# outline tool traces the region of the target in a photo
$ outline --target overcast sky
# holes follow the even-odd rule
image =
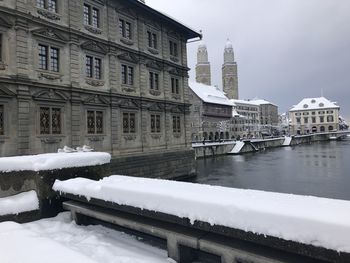
[[[166,13],[194,29],[203,31],[204,37],[208,50],[212,73],[212,84],[222,86],[221,75],[221,68],[223,61],[223,50],[228,37],[233,43],[236,61],[238,65],[239,87],[240,98],[245,99],[257,97],[269,100],[278,105],[280,113],[286,111],[305,97],[320,97],[323,89],[323,95],[333,101],[337,101],[341,107],[341,114],[350,121],[350,0],[193,0],[145,0],[148,5]],[[190,75],[193,80],[198,43],[188,44],[189,67],[192,68]]]

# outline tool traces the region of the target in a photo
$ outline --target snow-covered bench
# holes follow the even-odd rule
[[[222,262],[350,262],[350,202],[330,199],[255,191],[151,179],[116,176],[112,176],[99,181],[78,178],[66,181],[56,181],[53,188],[70,201],[64,203],[64,208],[71,211],[77,223],[87,223],[92,218],[151,235],[167,240],[167,244],[169,256],[178,261],[193,259],[194,251],[202,251],[219,256]]]

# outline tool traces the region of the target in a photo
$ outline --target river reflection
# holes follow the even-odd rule
[[[292,147],[270,149],[262,152],[235,156],[228,156],[218,157],[214,159],[202,159],[197,161],[198,176],[194,181],[198,183],[217,185],[247,189],[253,189],[296,194],[317,196],[350,200],[350,140],[345,141],[337,141],[317,143]]]

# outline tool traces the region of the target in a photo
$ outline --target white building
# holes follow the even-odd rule
[[[339,115],[340,107],[334,102],[332,102],[327,99],[323,97],[317,98],[306,98],[293,107],[289,112],[289,116],[291,121],[291,128],[290,130],[291,134],[304,134],[333,131],[339,130]]]

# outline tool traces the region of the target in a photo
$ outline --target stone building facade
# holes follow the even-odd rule
[[[260,130],[263,136],[264,135],[273,135],[278,133],[279,127],[279,123],[278,106],[268,101],[260,99],[255,99],[250,101],[252,102],[259,105],[260,107]]]
[[[65,145],[74,147],[86,144],[99,151],[109,152],[116,158],[158,154],[163,152],[167,154],[185,152],[182,156],[189,156],[186,165],[191,166],[191,140],[189,116],[190,103],[189,99],[186,43],[188,39],[202,37],[198,33],[139,1],[133,0],[126,1],[84,0],[71,1],[65,0],[9,0],[0,2],[0,156],[5,156],[54,152]]]
[[[232,136],[236,139],[255,138],[260,137],[260,105],[250,101],[244,100],[230,100],[234,104],[233,111],[233,116],[231,120],[231,124]]]
[[[340,107],[334,103],[323,97],[317,98],[307,98],[302,100],[289,111],[290,125],[290,133],[294,135],[299,134],[321,133],[324,132],[336,131],[339,130],[339,115]]]
[[[192,135],[192,141],[214,141],[231,139],[230,126],[230,122],[232,114],[232,109],[233,105],[219,88],[212,86],[210,86],[195,82],[189,82],[190,90],[190,97],[192,105],[190,114]]]

